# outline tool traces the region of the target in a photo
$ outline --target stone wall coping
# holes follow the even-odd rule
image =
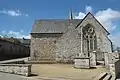
[[[77,58],[73,58],[76,59],[90,59],[90,57],[75,57]]]
[[[0,64],[0,66],[20,66],[23,67],[21,66],[25,67],[32,66],[31,64]]]

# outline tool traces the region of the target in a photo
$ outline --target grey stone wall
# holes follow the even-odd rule
[[[53,35],[55,34],[48,35],[50,34],[46,34],[45,36],[45,33],[43,38],[42,36],[44,35],[37,34],[33,34],[31,37],[31,59],[29,60],[39,60],[37,61],[42,60],[55,60],[56,51],[55,53],[56,45],[56,39],[61,35],[59,34],[55,36]]]
[[[110,72],[112,74],[113,77],[117,77],[117,76],[116,76],[118,72],[119,74],[120,60],[119,60],[119,53],[118,52],[109,53],[109,69],[110,69]],[[116,75],[115,75],[116,72]],[[115,69],[116,68],[116,69]],[[119,76],[118,77],[119,77]]]
[[[112,74],[112,77],[115,77],[115,64],[109,64],[110,73]]]
[[[104,53],[105,59],[105,67],[106,67],[110,69],[110,73],[111,73],[113,78],[115,78],[115,63],[118,69],[119,67],[118,66],[120,65],[119,62],[119,53],[117,52],[109,53],[105,52],[107,53]],[[120,69],[116,70],[119,71],[119,70]]]
[[[1,72],[5,72],[15,74],[24,75],[22,76],[27,76],[31,75],[31,65],[21,64],[0,64],[0,70]]]
[[[56,48],[57,46],[56,51],[56,61],[61,62],[73,62],[75,57],[76,56],[80,54],[81,52],[80,51],[81,47],[80,42],[81,44],[80,40],[81,42],[80,37],[80,36],[77,30],[75,30],[74,26],[70,25],[68,28],[68,30],[64,33],[66,34],[62,34],[64,35],[58,39],[56,43]]]
[[[104,52],[104,57],[105,61],[104,59],[105,63],[105,66],[109,68],[111,66],[109,65],[115,64],[115,62],[119,60],[119,53],[117,52],[110,53]]]
[[[0,56],[0,60],[5,60],[17,58],[26,57],[30,56],[30,48],[20,44],[16,44],[9,41],[4,40],[0,39],[0,51],[1,55]]]
[[[101,51],[104,52],[112,53],[112,44],[109,38],[107,37],[109,36],[105,36],[103,33],[102,38],[102,42]]]
[[[113,64],[117,61],[119,60],[119,53],[117,52],[112,52],[114,53],[109,53],[108,57],[109,55],[109,64]]]

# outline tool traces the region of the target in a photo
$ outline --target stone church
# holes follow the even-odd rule
[[[75,57],[90,57],[90,52],[96,52],[97,56],[97,58],[102,60],[103,56],[102,53],[107,52],[107,53],[111,53],[112,51],[112,43],[108,37],[109,33],[110,34],[101,24],[90,12],[82,19],[73,19],[72,12],[70,12],[70,18],[68,19],[46,19],[36,20],[32,28],[31,37],[31,43],[30,56],[31,56],[30,60],[36,61],[45,60],[50,60],[58,62],[73,62]]]

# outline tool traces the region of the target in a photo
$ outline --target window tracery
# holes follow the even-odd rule
[[[90,24],[86,25],[83,29],[83,41],[84,39],[87,43],[87,49],[88,51],[92,51],[97,49],[97,44],[96,35],[94,29],[95,28],[91,25]]]

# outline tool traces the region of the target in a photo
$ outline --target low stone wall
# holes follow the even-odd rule
[[[113,64],[117,61],[119,60],[119,55],[120,53],[116,52],[112,52],[114,53],[109,53],[108,57],[109,55],[109,64]]]
[[[110,74],[111,72],[112,78],[113,78],[117,77],[115,75],[115,64],[109,64]],[[114,80],[115,80],[115,79],[114,78]]]
[[[0,72],[5,72],[15,74],[24,75],[22,76],[27,76],[31,75],[31,66],[33,65],[23,64],[0,64]]]

